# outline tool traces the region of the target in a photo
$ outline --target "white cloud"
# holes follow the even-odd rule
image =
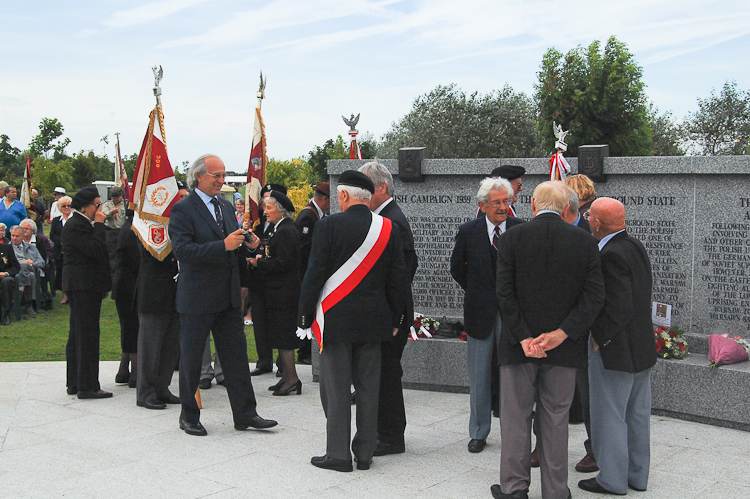
[[[161,19],[175,13],[198,4],[204,3],[209,0],[161,0],[125,10],[115,12],[107,19],[102,22],[105,26],[112,28],[126,28],[149,23],[156,20]]]

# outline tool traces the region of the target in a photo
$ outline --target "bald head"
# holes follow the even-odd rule
[[[625,209],[623,204],[618,200],[606,197],[602,197],[595,200],[590,207],[590,215],[589,222],[592,230],[592,234],[599,240],[601,240],[608,235],[617,232],[626,228],[625,219]]]

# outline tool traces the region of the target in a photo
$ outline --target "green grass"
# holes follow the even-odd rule
[[[69,306],[58,304],[61,298],[59,291],[54,299],[54,309],[50,311],[41,311],[32,317],[22,314],[22,321],[15,321],[15,315],[11,317],[12,325],[0,327],[0,362],[57,361],[65,361],[65,346],[67,341],[69,328]],[[101,314],[100,361],[119,361],[121,352],[120,343],[120,328],[114,301],[108,297],[103,301]],[[248,356],[251,363],[257,361],[253,331],[252,326],[245,326],[248,348]]]

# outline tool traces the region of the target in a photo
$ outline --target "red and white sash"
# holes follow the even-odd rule
[[[380,257],[388,243],[393,225],[390,220],[379,215],[372,213],[372,221],[367,235],[363,243],[345,263],[333,274],[329,277],[322,289],[316,307],[315,318],[311,328],[307,330],[298,329],[298,336],[305,335],[311,338],[310,331],[315,335],[322,353],[323,345],[323,337],[325,321],[325,313],[350,293],[362,280],[369,272]]]

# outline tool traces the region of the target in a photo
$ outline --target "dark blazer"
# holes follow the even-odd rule
[[[500,237],[497,264],[497,293],[502,319],[502,328],[498,351],[500,365],[534,362],[569,367],[585,367],[587,356],[587,334],[592,323],[604,304],[604,286],[596,238],[567,223],[554,213],[542,213],[529,222],[512,227]],[[547,352],[547,358],[533,359],[524,355],[519,341],[561,328],[569,337],[558,346]]]
[[[104,224],[97,222],[92,225],[87,217],[75,211],[66,223],[61,239],[64,263],[62,285],[64,291],[97,291],[106,292],[110,290],[112,286]]]
[[[62,257],[62,235],[63,225],[61,220],[61,216],[60,216],[53,219],[50,224],[49,238],[53,244],[53,250],[51,255],[51,259],[58,260]]]
[[[582,214],[578,224],[578,227],[584,230],[590,234],[591,234],[591,230],[589,222],[585,219],[584,220],[583,215]]]
[[[382,341],[392,337],[392,329],[398,327],[403,319],[403,300],[401,296],[405,266],[400,237],[397,229],[393,226],[388,242],[383,252],[370,270],[353,290],[325,314],[324,346],[327,342],[340,342],[344,343]],[[323,218],[316,225],[308,269],[303,280],[299,308],[298,325],[304,329],[311,327],[321,290],[327,279],[347,261],[362,244],[371,225],[372,215],[366,204],[354,204],[342,213]]]
[[[464,323],[467,334],[477,339],[487,339],[495,325],[496,315],[499,308],[496,292],[496,264],[497,252],[490,242],[487,230],[486,218],[483,214],[479,217],[461,225],[455,239],[455,244],[450,262],[450,273],[465,292],[464,301]],[[506,221],[506,230],[525,221],[518,218],[509,216]]]
[[[7,272],[10,277],[14,277],[20,270],[20,265],[11,244],[0,243],[0,272]]]
[[[312,239],[315,225],[319,219],[318,213],[316,208],[312,201],[302,209],[295,220],[295,224],[299,233],[301,265],[300,266],[301,277],[304,277],[307,267],[312,244]]]
[[[403,295],[404,299],[404,310],[403,314],[405,318],[402,324],[402,331],[405,335],[408,327],[412,325],[411,321],[414,313],[413,306],[412,283],[418,267],[418,257],[415,250],[413,234],[407,219],[395,200],[393,200],[381,210],[380,215],[391,220],[397,224],[402,244],[405,264],[405,274]]]
[[[138,238],[132,229],[132,218],[127,218],[120,231],[118,238],[116,250],[116,263],[111,298],[117,300],[123,300],[133,304],[135,299],[136,285],[138,278],[138,274],[140,267],[140,248],[142,245]]]
[[[258,274],[260,284],[264,289],[265,308],[296,308],[299,302],[301,281],[300,274],[300,245],[299,236],[293,220],[286,218],[271,232],[264,254],[257,262],[257,268],[253,268],[252,272]]]
[[[654,366],[656,362],[656,353],[651,318],[651,301],[652,279],[650,263],[647,253],[640,241],[622,231],[607,242],[600,254],[606,294],[604,307],[592,325],[591,332],[600,349],[602,359],[605,369],[635,373],[641,372]]]
[[[223,217],[224,231],[219,228],[211,213],[195,191],[172,207],[168,229],[172,244],[172,250],[180,265],[180,275],[177,285],[176,304],[177,312],[184,314],[210,314],[222,312],[230,308],[241,308],[241,299],[237,250],[229,252],[225,250],[224,242],[225,236],[239,229],[232,206],[226,199],[218,198]]]
[[[136,292],[138,313],[151,314],[170,314],[176,312],[175,303],[177,284],[176,277],[178,273],[178,267],[177,260],[171,252],[161,261],[150,254],[139,241],[140,263]]]
[[[51,257],[53,246],[49,238],[42,234],[38,233],[36,235],[36,240],[35,245],[45,263],[48,262],[48,258]]]

